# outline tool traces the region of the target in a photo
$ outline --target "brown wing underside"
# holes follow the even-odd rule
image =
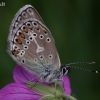
[[[37,12],[32,6],[28,5],[26,5],[18,11],[13,20],[10,29],[10,33],[8,38],[9,46],[8,50],[10,54],[14,59],[16,62],[25,67],[29,70],[37,73],[36,71],[38,70],[40,72],[47,66],[51,67],[51,69],[55,69],[59,67],[60,67],[60,62],[59,58],[55,45],[53,38],[49,30],[44,24],[42,19]]]

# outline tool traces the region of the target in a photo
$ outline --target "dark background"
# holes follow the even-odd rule
[[[23,6],[27,4],[30,4],[35,7],[41,16],[44,21],[46,25],[50,30],[55,40],[56,46],[62,63],[64,64],[72,62],[81,62],[79,61],[88,62],[94,61],[97,63],[93,65],[84,64],[80,65],[76,65],[84,68],[97,70],[100,72],[100,21],[100,1],[98,0],[21,0],[17,1],[13,0],[7,0],[3,2],[5,2],[5,6],[0,6],[0,88],[2,88],[6,85],[12,82],[13,82],[12,73],[14,68],[16,64],[15,63],[10,56],[6,53],[7,47],[7,39],[9,31],[9,27],[14,16],[19,9]],[[71,82],[71,86],[73,94],[79,100],[99,100],[100,98],[100,75],[72,68],[71,71],[68,76],[69,76]],[[1,0],[0,3],[2,3]]]

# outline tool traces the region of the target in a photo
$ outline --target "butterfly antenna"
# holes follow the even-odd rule
[[[79,69],[85,71],[93,72],[94,73],[98,73],[98,71],[85,69],[80,67],[72,66],[68,66],[68,64],[66,64],[65,67],[68,68],[69,67],[70,69],[70,67]],[[90,64],[92,64],[91,62]],[[63,67],[64,67],[64,66],[63,65]]]
[[[95,64],[95,62],[76,62],[67,64],[65,65],[69,65],[80,64]]]

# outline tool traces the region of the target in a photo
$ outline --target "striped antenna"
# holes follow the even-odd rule
[[[70,67],[79,69],[85,71],[93,72],[94,73],[98,73],[98,71],[85,69],[80,67],[72,66],[66,66],[65,64],[65,67]]]
[[[65,65],[69,65],[80,64],[95,64],[95,62],[76,62],[67,64]]]
[[[71,63],[61,66],[64,67],[69,68],[67,67],[71,68],[70,67],[79,69],[85,71],[93,72],[94,73],[98,73],[98,71],[85,69],[80,67],[72,66],[69,65],[80,64],[95,64],[95,62],[73,62],[75,63]]]

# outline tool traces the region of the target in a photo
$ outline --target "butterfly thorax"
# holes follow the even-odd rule
[[[47,68],[45,69],[45,73],[44,73],[42,78],[43,80],[43,81],[51,83],[57,82],[61,81],[62,77],[67,75],[69,73],[70,69],[70,67],[69,66],[61,65],[61,67],[54,70],[51,70]],[[53,68],[52,67],[52,69],[53,69]]]
[[[53,70],[45,69],[45,71],[46,72],[42,73],[41,77],[41,81],[47,82],[50,83],[59,82],[59,81],[63,75],[61,71],[57,69],[58,70]]]

